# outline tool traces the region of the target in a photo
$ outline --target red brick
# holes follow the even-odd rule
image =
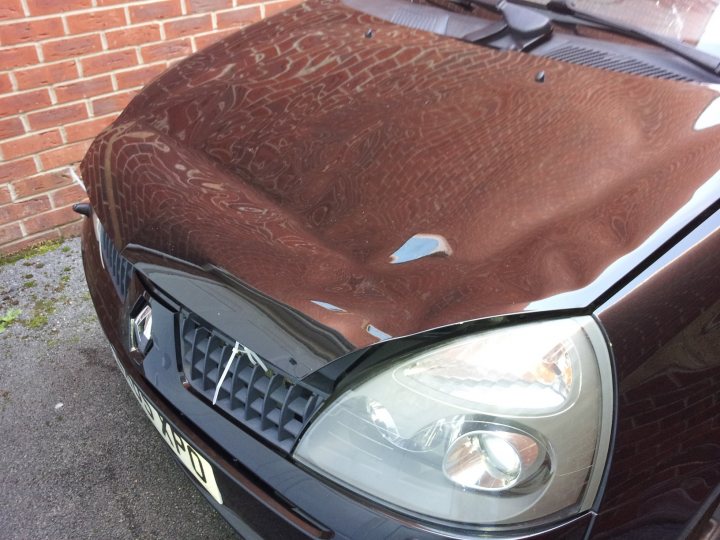
[[[82,226],[83,224],[82,217],[76,215],[76,220],[71,223],[62,226],[58,228],[60,234],[62,238],[74,237],[80,235],[82,231]]]
[[[0,117],[13,115],[45,107],[51,105],[51,101],[49,93],[47,89],[38,89],[38,90],[0,97]]]
[[[0,207],[0,223],[4,224],[14,222],[33,215],[50,209],[50,203],[47,195],[24,201],[17,202]]]
[[[23,223],[28,234],[33,234],[45,231],[74,221],[78,219],[78,215],[70,207],[61,208],[37,215],[23,221]]]
[[[3,0],[0,4],[0,20],[6,20],[20,18],[24,17],[24,14],[20,0]]]
[[[90,79],[83,80],[59,86],[55,88],[56,95],[59,102],[63,102],[72,101],[95,96],[101,94],[113,91],[112,81],[109,75],[98,77]]]
[[[86,142],[81,142],[68,145],[40,154],[40,159],[45,170],[70,165],[81,160],[87,151],[90,141]]]
[[[196,36],[195,39],[196,46],[198,50],[202,49],[236,32],[238,30],[234,28],[221,31],[217,31],[209,34],[205,34],[201,36]]]
[[[137,93],[136,91],[128,91],[105,97],[96,99],[92,101],[93,115],[99,116],[120,111],[124,108]]]
[[[192,35],[212,30],[212,19],[210,14],[189,17],[164,23],[166,38],[171,39],[179,37]]]
[[[24,134],[25,131],[21,120],[17,117],[13,117],[9,118],[0,118],[0,140],[18,136]]]
[[[105,6],[121,4],[129,3],[133,0],[96,0],[97,5],[100,6]]]
[[[0,187],[0,205],[8,204],[8,203],[12,202],[12,197],[7,183]]]
[[[58,130],[54,130],[41,133],[35,133],[0,144],[5,159],[12,159],[47,150],[58,146],[62,144],[62,139]]]
[[[24,69],[19,69],[15,71],[15,76],[20,90],[30,89],[74,79],[78,77],[78,71],[74,60],[66,60],[57,63]]]
[[[18,223],[13,223],[5,226],[0,226],[0,245],[8,244],[9,243],[22,238],[22,231]]]
[[[52,172],[21,179],[11,183],[18,199],[22,199],[39,195],[51,190],[70,185],[74,182],[67,170],[62,172]]]
[[[147,4],[143,4],[136,6],[130,6],[130,18],[133,24],[140,22],[145,22],[174,17],[182,15],[180,0],[164,0]]]
[[[123,47],[140,45],[161,40],[159,24],[147,24],[142,26],[131,27],[120,30],[106,32],[106,37],[109,49],[113,49]]]
[[[38,130],[61,126],[65,124],[79,121],[87,118],[87,109],[84,103],[78,103],[73,105],[59,106],[43,111],[29,114],[28,118],[30,125],[33,130]]]
[[[199,13],[210,12],[232,7],[232,0],[187,0],[186,2],[190,13]]]
[[[78,9],[87,8],[92,6],[92,0],[27,0],[27,4],[32,16],[40,15],[44,15],[64,12]]]
[[[0,70],[7,70],[28,65],[35,64],[38,62],[38,57],[36,49],[34,45],[23,45],[0,51]]]
[[[67,19],[68,27],[71,34],[76,34],[97,31],[126,25],[125,13],[123,8],[115,8],[117,9],[94,10],[79,14],[68,16]]]
[[[45,61],[50,62],[67,58],[88,54],[94,52],[99,52],[102,48],[99,34],[86,35],[88,36],[70,37],[64,39],[47,42],[42,44]]]
[[[135,49],[124,49],[126,50],[113,51],[81,60],[83,73],[86,77],[117,70],[130,67],[137,65],[137,55]]]
[[[59,17],[37,20],[27,20],[7,25],[0,27],[0,45],[7,46],[25,42],[36,42],[51,38],[63,36],[64,32],[62,21]]]
[[[286,10],[296,5],[300,4],[304,0],[292,0],[286,1],[265,5],[265,16],[269,17]]]
[[[49,240],[60,238],[60,232],[57,229],[49,231],[34,236],[25,238],[22,240],[14,242],[4,245],[0,245],[0,253],[10,254],[19,251],[21,251],[31,246],[48,241]]]
[[[172,59],[189,55],[192,51],[191,43],[189,38],[182,38],[174,40],[145,46],[141,48],[141,54],[144,62],[149,63]]]
[[[0,94],[5,93],[11,92],[13,89],[12,83],[8,74],[0,74]]]
[[[67,141],[70,143],[94,138],[106,127],[111,124],[117,116],[115,113],[111,115],[99,118],[95,118],[82,122],[65,126],[65,130],[67,137]]]
[[[166,64],[164,63],[147,66],[143,66],[139,68],[127,71],[115,73],[115,75],[119,89],[123,90],[124,89],[132,88],[144,85],[162,73],[166,70]]]
[[[56,208],[72,205],[87,198],[87,194],[79,184],[75,183],[71,185],[57,190],[51,193],[51,198]]]
[[[31,158],[26,158],[11,162],[0,162],[0,181],[6,182],[27,176],[36,173],[37,171],[34,160]]]
[[[261,18],[261,14],[260,7],[255,7],[235,9],[231,11],[223,12],[217,14],[217,25],[219,29],[227,28],[235,26],[251,24],[260,20]]]

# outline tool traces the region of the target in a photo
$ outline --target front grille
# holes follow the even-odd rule
[[[236,356],[224,380],[215,405],[237,422],[250,429],[271,444],[289,452],[292,448],[306,423],[321,403],[320,397],[304,387],[294,383],[280,374],[267,373],[246,354],[242,353]],[[212,403],[218,382],[232,354],[235,342],[183,312],[179,317],[183,371],[191,387],[206,400]]]
[[[104,229],[100,228],[98,235],[98,240],[100,244],[100,248],[103,261],[113,283],[119,295],[122,299],[126,298],[133,268],[133,265],[121,255]]]

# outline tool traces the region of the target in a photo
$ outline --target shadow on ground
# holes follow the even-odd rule
[[[0,267],[0,489],[0,535],[7,539],[74,538],[232,539],[233,532],[196,491],[138,405],[117,368],[95,316],[82,272],[79,239],[74,239]]]

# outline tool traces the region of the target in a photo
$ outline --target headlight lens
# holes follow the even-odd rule
[[[459,339],[402,359],[345,391],[312,422],[295,451],[294,458],[317,472],[371,498],[421,517],[479,525],[515,525],[563,517],[589,508],[595,498],[608,451],[611,423],[612,386],[609,354],[602,334],[592,317],[579,317],[504,327]]]

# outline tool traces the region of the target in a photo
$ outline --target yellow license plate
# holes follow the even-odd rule
[[[149,419],[182,463],[198,481],[219,504],[223,503],[222,497],[216,482],[213,468],[207,460],[162,416],[145,396],[133,380],[127,375],[118,361],[118,363],[132,391]]]

